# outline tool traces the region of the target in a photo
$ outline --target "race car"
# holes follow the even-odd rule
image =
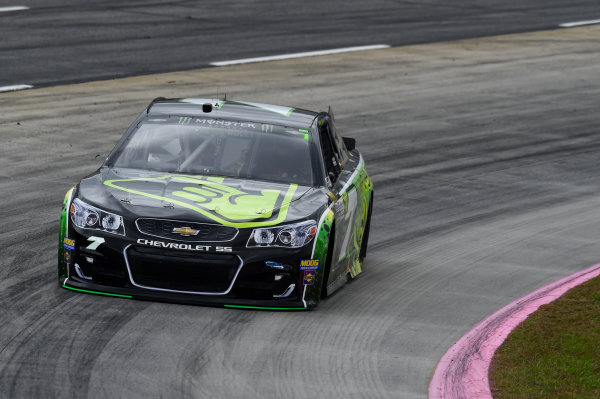
[[[83,179],[66,194],[61,212],[58,257],[59,286],[75,291],[128,298],[225,307],[268,309],[308,309],[361,273],[366,254],[373,201],[373,185],[354,139],[339,136],[332,112],[321,112],[250,102],[192,98],[169,99],[157,98],[135,120],[98,170]]]

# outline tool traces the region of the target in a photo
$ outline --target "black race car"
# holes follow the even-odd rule
[[[153,101],[134,122],[99,169],[70,190],[65,197],[61,216],[58,261],[59,285],[70,290],[121,297],[242,308],[307,309],[361,272],[363,259],[366,255],[373,196],[373,186],[353,139],[341,137],[336,130],[332,114],[257,103],[189,98],[179,99],[160,99]]]

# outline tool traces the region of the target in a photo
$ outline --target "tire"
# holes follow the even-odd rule
[[[369,209],[365,228],[362,239],[360,251],[359,256],[359,261],[362,262],[366,258],[367,252],[368,243],[370,227],[372,210],[373,196],[371,196],[371,200],[369,205]]]
[[[320,298],[323,299],[327,297],[327,285],[330,273],[330,269],[334,246],[335,244],[335,229],[333,229],[330,235],[329,240],[328,249],[326,257],[325,268],[323,275],[323,279],[321,285]]]

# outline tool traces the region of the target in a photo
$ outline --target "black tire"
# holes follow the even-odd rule
[[[372,210],[373,196],[371,196],[371,200],[369,205],[369,209],[365,229],[363,235],[359,257],[360,262],[362,262],[366,258],[367,252],[368,243],[370,227]]]
[[[329,239],[328,251],[327,253],[324,272],[323,275],[323,279],[321,283],[320,298],[323,299],[327,297],[327,284],[330,272],[331,261],[333,254],[333,249],[335,242],[335,229],[332,229]]]

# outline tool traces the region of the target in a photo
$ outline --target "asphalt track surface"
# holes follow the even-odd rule
[[[181,72],[0,94],[0,187],[2,231],[0,237],[0,398],[55,397],[288,398],[425,398],[431,373],[446,350],[477,322],[513,300],[543,285],[598,262],[600,250],[600,192],[598,118],[600,91],[600,27],[586,27],[419,45],[357,53]],[[216,85],[229,87],[229,97],[325,110],[331,104],[343,134],[356,138],[375,186],[375,204],[369,251],[363,275],[309,312],[248,311],[156,303],[81,294],[59,289],[55,273],[59,211],[64,193],[83,176],[94,170],[148,100],[158,96],[210,96]]]
[[[600,7],[597,0],[463,0],[459,2],[439,0],[305,0],[301,1],[265,0],[224,1],[106,0],[101,2],[85,0],[0,0],[0,6],[27,5],[30,10],[0,13],[0,87],[21,84],[44,86],[205,67],[211,62],[364,45],[385,44],[396,46],[556,28],[561,23],[600,18]],[[219,89],[211,87],[214,96]]]

